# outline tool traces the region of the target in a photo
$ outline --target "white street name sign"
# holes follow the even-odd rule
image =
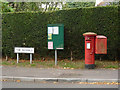
[[[34,48],[21,47],[15,47],[14,52],[15,53],[34,53]]]

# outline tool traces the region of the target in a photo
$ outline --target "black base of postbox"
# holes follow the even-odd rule
[[[95,64],[85,64],[85,68],[88,69],[94,69],[95,68]]]

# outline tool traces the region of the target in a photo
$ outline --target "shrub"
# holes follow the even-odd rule
[[[71,52],[72,50],[74,60],[75,59],[83,59],[84,57],[84,38],[82,34],[86,32],[94,32],[100,35],[104,35],[107,36],[108,40],[108,54],[102,56],[102,59],[108,59],[112,60],[116,58],[117,59],[119,59],[120,45],[119,40],[120,42],[119,33],[120,33],[118,29],[119,24],[118,15],[118,7],[116,6],[109,6],[105,7],[101,7],[85,8],[73,9],[57,11],[49,12],[28,12],[10,13],[6,13],[2,14],[2,29],[3,49],[3,56],[7,55],[12,58],[15,58],[14,49],[14,47],[34,47],[35,49],[35,54],[39,54],[40,57],[54,57],[54,50],[48,50],[47,47],[47,24],[53,24],[60,23],[64,24],[64,31],[65,39],[64,37],[65,45],[65,49],[62,51],[58,51],[58,57],[61,58],[65,58],[69,59],[71,56]],[[101,56],[100,55],[96,55],[96,59],[97,59]]]

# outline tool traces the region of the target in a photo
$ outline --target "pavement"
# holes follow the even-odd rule
[[[0,69],[2,69],[2,73],[1,78],[2,80],[6,80],[15,81],[15,80],[26,81],[36,82],[43,81],[47,81],[64,82],[119,82],[118,77],[118,69],[64,69],[48,68],[39,68],[27,67],[23,67],[7,66],[1,66]]]

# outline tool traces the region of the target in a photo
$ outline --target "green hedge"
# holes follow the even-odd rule
[[[71,55],[71,50],[73,53],[73,58],[76,59],[84,59],[84,38],[82,34],[86,32],[94,32],[100,35],[102,34],[103,35],[107,36],[108,40],[108,54],[106,55],[96,55],[96,59],[99,59],[99,57],[102,57],[102,59],[108,59],[110,60],[119,59],[120,47],[120,45],[119,40],[120,42],[119,33],[120,33],[118,29],[119,24],[118,15],[118,7],[116,6],[106,6],[108,7],[103,7],[85,8],[75,9],[65,10],[50,12],[30,12],[10,13],[4,13],[2,16],[3,20],[2,21],[2,32],[3,56],[7,55],[8,56],[12,58],[16,57],[14,53],[14,47],[34,47],[35,49],[35,53],[34,57],[35,59],[37,54],[40,57],[54,57],[54,50],[48,50],[47,47],[47,24],[53,24],[60,23],[64,24],[65,38],[65,48],[62,52],[62,50],[58,51],[58,57],[61,58],[65,58],[70,59]]]

